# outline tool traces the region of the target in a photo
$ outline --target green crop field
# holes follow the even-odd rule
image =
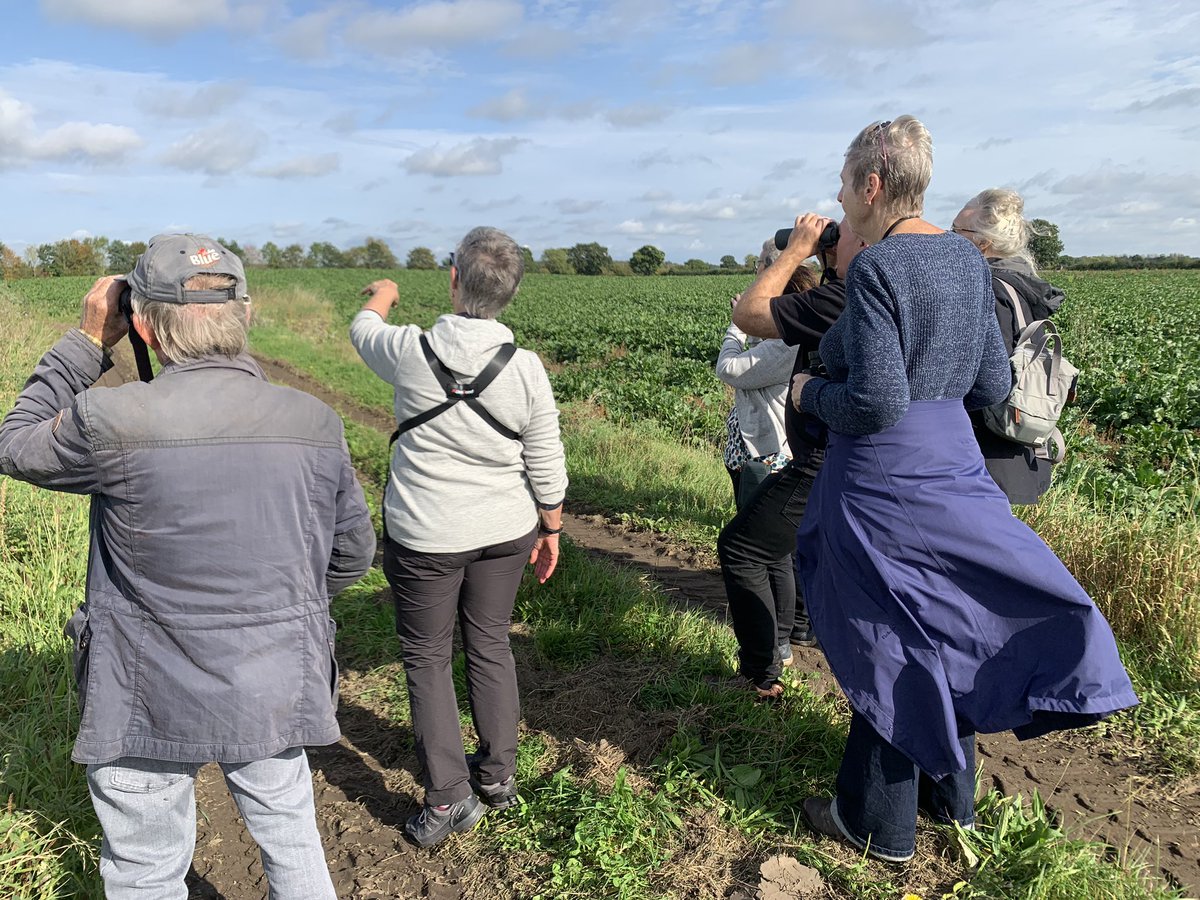
[[[537,684],[583,691],[590,681],[624,691],[621,727],[644,731],[648,749],[607,767],[572,744],[569,724],[580,720],[569,696],[557,706],[532,706],[517,763],[527,803],[460,840],[455,852],[494,879],[492,897],[724,897],[748,861],[782,849],[823,873],[835,897],[894,898],[911,891],[923,897],[1166,898],[1180,894],[1142,876],[1139,861],[1064,836],[1041,804],[984,794],[978,833],[922,838],[926,845],[958,847],[904,874],[816,844],[796,821],[798,798],[829,792],[845,727],[845,703],[801,679],[779,710],[758,706],[715,683],[732,672],[733,641],[726,627],[696,613],[682,612],[650,584],[588,556],[567,541],[562,570],[543,588],[524,587],[518,601],[523,665]],[[1110,617],[1144,706],[1088,734],[1184,786],[1200,767],[1200,273],[1055,273],[1068,298],[1056,320],[1066,337],[1066,353],[1082,371],[1079,398],[1064,424],[1069,451],[1043,504],[1022,514],[1059,554]],[[711,374],[733,294],[747,286],[747,276],[629,278],[532,275],[502,320],[545,360],[561,405],[573,504],[705,551],[733,510],[719,450],[730,396]],[[86,503],[0,481],[0,724],[9,746],[0,762],[0,895],[18,897],[97,896],[96,827],[80,772],[66,760],[75,719],[68,652],[59,630],[81,595]],[[363,285],[380,276],[398,280],[402,300],[393,320],[427,326],[448,309],[447,273],[254,269],[249,277],[256,304],[252,349],[307,375],[348,405],[390,411],[392,391],[360,363],[346,336]],[[402,724],[407,708],[382,577],[375,572],[334,604],[348,702],[372,706],[377,715]],[[0,288],[0,310],[12,324],[0,357],[0,405],[7,409],[39,354],[76,315],[89,279],[36,279]],[[372,498],[387,467],[385,434],[348,420],[347,441]]]

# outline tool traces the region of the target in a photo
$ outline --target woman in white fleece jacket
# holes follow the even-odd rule
[[[351,325],[351,343],[375,374],[396,386],[394,406],[399,428],[393,449],[384,505],[384,571],[394,594],[397,629],[402,645],[416,747],[426,791],[425,804],[405,825],[411,839],[429,847],[456,831],[470,830],[489,809],[504,809],[518,802],[515,780],[519,704],[515,668],[508,641],[512,609],[527,560],[543,583],[555,569],[567,477],[555,403],[544,367],[535,353],[512,348],[512,331],[494,319],[514,297],[523,274],[522,250],[509,236],[493,228],[475,228],[465,236],[452,256],[449,291],[453,312],[440,317],[427,333],[415,325],[391,326],[384,320],[398,299],[398,287],[390,280],[375,281],[362,292],[371,296]],[[475,753],[465,757],[451,670],[453,632],[456,614],[462,630],[469,700],[479,744]]]

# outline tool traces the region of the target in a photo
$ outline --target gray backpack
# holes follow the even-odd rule
[[[1018,294],[1011,285],[998,278],[1013,304],[1019,332],[1010,360],[1013,374],[1013,387],[1007,399],[984,410],[984,424],[993,432],[1007,439],[1036,449],[1040,455],[1059,463],[1065,455],[1065,442],[1057,426],[1063,407],[1074,398],[1078,371],[1062,354],[1062,340],[1054,324],[1047,318],[1028,323]],[[1049,444],[1053,440],[1055,453],[1050,455]]]

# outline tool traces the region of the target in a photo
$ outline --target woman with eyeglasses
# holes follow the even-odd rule
[[[987,473],[966,410],[1002,401],[1010,389],[1009,361],[996,320],[989,267],[971,243],[922,219],[924,194],[932,173],[932,144],[925,126],[911,115],[863,128],[846,152],[839,198],[850,226],[868,243],[848,268],[846,310],[819,344],[829,377],[795,376],[792,401],[830,426],[827,454],[797,537],[797,565],[818,639],[853,710],[834,798],[807,798],[802,811],[811,827],[887,862],[905,862],[914,852],[918,810],[940,823],[974,824],[974,734],[1011,730],[1021,739],[1090,723],[1137,702],[1108,624],[1085,592],[1042,540],[1012,514],[1007,499]]]
[[[1028,246],[1033,226],[1023,217],[1024,199],[1014,191],[992,188],[981,192],[969,201],[954,219],[951,230],[965,238],[979,250],[990,267],[996,315],[1006,347],[1011,353],[1021,332],[1020,323],[1049,318],[1060,306],[1064,298],[1063,292],[1039,277]],[[1006,439],[985,427],[981,412],[973,412],[972,421],[988,471],[1012,504],[1035,504],[1050,486],[1052,461],[1047,454]]]

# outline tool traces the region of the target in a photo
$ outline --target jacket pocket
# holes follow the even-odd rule
[[[336,658],[335,639],[337,624],[333,619],[329,617],[327,642],[330,670],[330,694],[335,712],[339,701],[339,666]]]
[[[90,648],[92,636],[90,617],[86,606],[80,606],[72,616],[64,629],[64,635],[72,641],[72,665],[78,705],[82,716],[86,704],[89,670]]]

